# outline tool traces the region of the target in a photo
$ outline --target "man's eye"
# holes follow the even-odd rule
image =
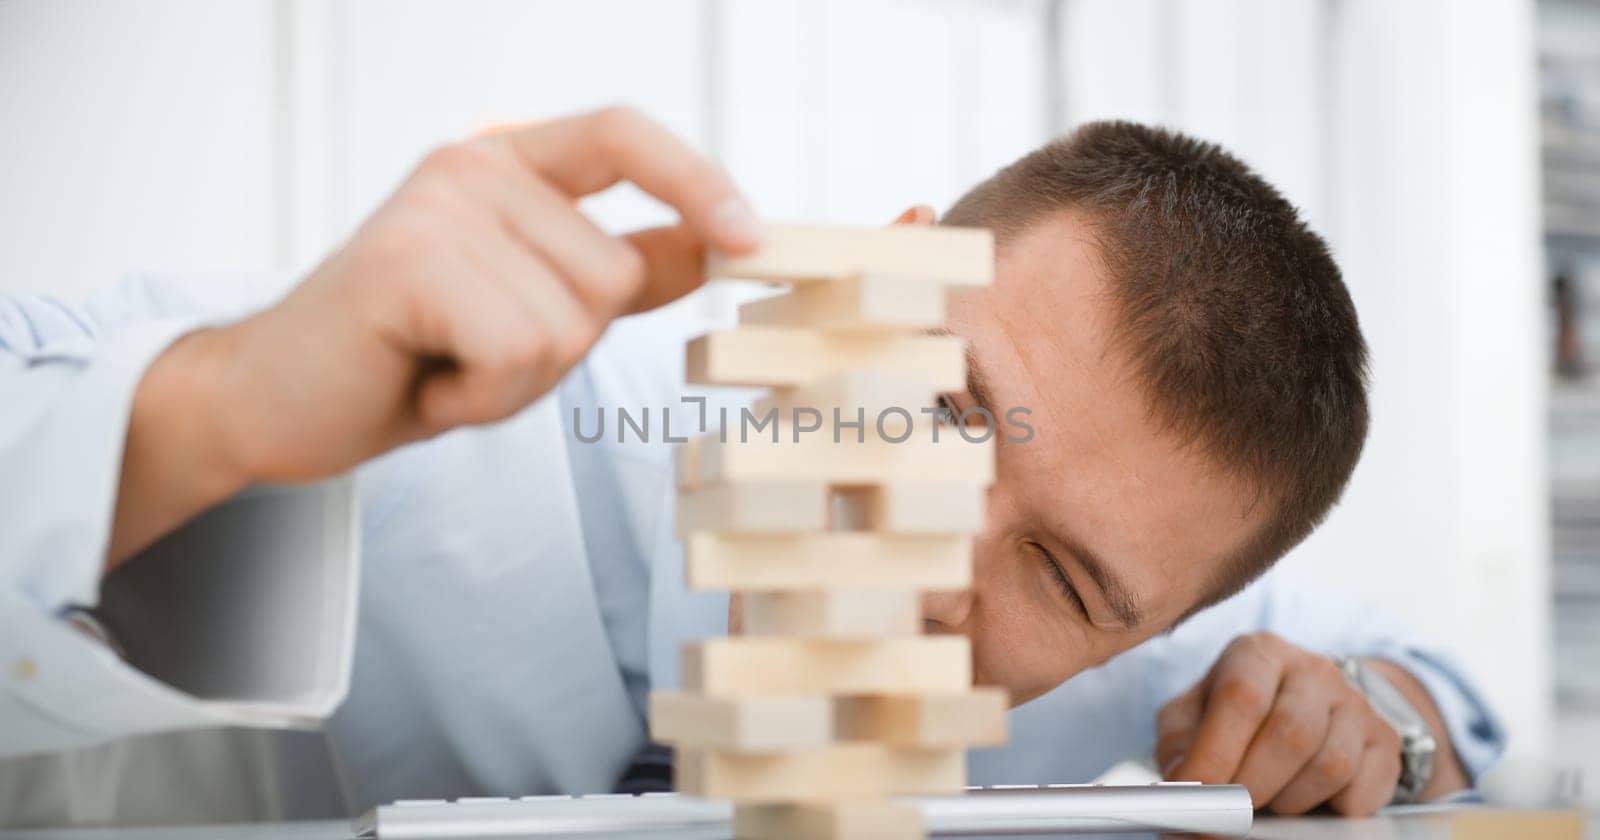
[[[936,414],[938,422],[948,425],[953,425],[958,421],[959,413],[955,408],[953,404],[948,397],[942,395],[937,398],[936,406],[937,410]]]
[[[1027,543],[1037,556],[1047,572],[1052,578],[1057,587],[1079,613],[1086,618],[1088,617],[1087,608],[1076,589],[1059,564],[1052,555],[1041,546],[1035,543]]]

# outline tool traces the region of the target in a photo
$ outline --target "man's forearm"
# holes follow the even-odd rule
[[[1392,661],[1380,659],[1365,659],[1365,663],[1391,682],[1423,718],[1434,736],[1437,745],[1432,778],[1421,794],[1422,801],[1428,801],[1470,786],[1470,780],[1455,751],[1448,728],[1437,706],[1423,684],[1404,667]]]
[[[195,515],[243,489],[248,480],[228,455],[219,424],[227,397],[223,390],[228,376],[226,331],[212,329],[193,332],[179,339],[151,364],[140,382],[131,407],[107,560],[108,571]]]

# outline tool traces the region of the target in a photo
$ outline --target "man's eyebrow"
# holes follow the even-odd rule
[[[1144,621],[1143,611],[1127,586],[1111,572],[1109,566],[1079,542],[1067,536],[1056,534],[1055,538],[1067,552],[1073,555],[1084,568],[1101,591],[1105,600],[1119,622],[1125,629],[1133,630]]]
[[[966,341],[964,350],[965,356],[965,388],[975,407],[993,411],[991,397],[984,377],[970,343]],[[928,335],[949,337],[954,335],[949,330],[941,327],[929,330]]]
[[[969,344],[966,350],[966,389],[975,406],[993,412],[992,401],[983,374]]]

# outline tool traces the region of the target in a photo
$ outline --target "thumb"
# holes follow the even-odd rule
[[[646,229],[623,236],[645,261],[645,282],[638,295],[627,307],[626,314],[635,314],[656,308],[676,300],[700,288],[705,282],[705,251],[701,240],[684,225]]]

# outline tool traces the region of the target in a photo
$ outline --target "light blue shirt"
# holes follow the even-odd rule
[[[130,666],[66,620],[72,609],[96,603],[131,395],[146,365],[185,330],[263,305],[278,286],[208,277],[203,283],[131,282],[81,308],[0,294],[0,665],[0,757],[60,750],[128,734],[219,723],[266,726],[305,725],[344,701],[324,724],[353,809],[401,798],[607,791],[645,741],[644,698],[651,687],[673,686],[681,641],[725,632],[726,596],[687,592],[673,523],[670,449],[659,441],[618,443],[612,427],[598,444],[579,443],[571,432],[574,411],[682,407],[682,342],[704,325],[672,312],[620,322],[554,393],[505,423],[454,432],[386,455],[359,470],[360,587],[352,666],[340,674],[278,675],[273,679],[321,679],[321,693],[215,696],[193,686],[165,684]],[[1439,647],[1418,642],[1372,610],[1288,589],[1270,574],[1240,594],[1012,712],[1011,745],[972,754],[971,779],[980,784],[1085,781],[1121,760],[1151,756],[1157,709],[1201,676],[1236,635],[1267,629],[1313,651],[1390,658],[1415,673],[1440,707],[1461,761],[1475,778],[1503,751],[1506,735],[1470,681]],[[260,606],[288,622],[336,613],[345,602],[340,580],[357,572],[354,533],[316,564],[283,565],[304,578]],[[264,628],[246,642],[278,663],[331,661],[303,637]],[[272,515],[265,500],[237,502],[234,523]],[[339,510],[340,484],[294,490],[335,500],[311,510]],[[341,539],[336,516],[301,523]],[[234,552],[221,551],[208,565],[224,581]],[[339,648],[341,624],[329,618],[326,633]],[[224,668],[199,652],[192,669]],[[238,684],[273,686],[246,673]],[[222,651],[232,630],[216,628]]]

